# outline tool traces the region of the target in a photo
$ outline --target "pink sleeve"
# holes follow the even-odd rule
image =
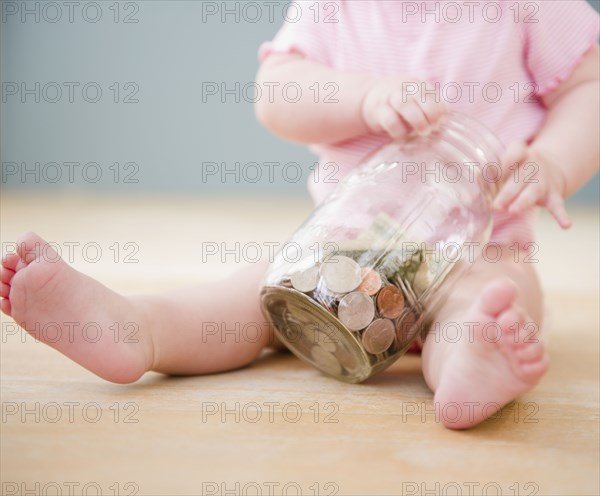
[[[526,63],[534,81],[538,86],[537,95],[542,96],[557,88],[561,83],[569,77],[586,52],[597,42],[600,24],[598,13],[584,0],[553,0],[534,2],[540,8],[536,11],[522,12],[522,20],[524,24],[526,45],[525,49]]]
[[[312,60],[330,66],[329,50],[333,41],[333,34],[335,23],[327,23],[321,18],[316,21],[314,11],[310,9],[311,2],[292,2],[288,8],[286,20],[272,41],[266,42],[260,46],[258,56],[261,62],[269,55],[275,53],[287,54],[292,53],[299,53]]]

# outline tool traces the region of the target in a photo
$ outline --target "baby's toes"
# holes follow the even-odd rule
[[[510,362],[514,372],[522,381],[532,384],[536,383],[547,370],[549,362],[544,343],[540,338],[537,324],[528,320],[524,312],[516,307],[503,313],[498,320],[504,332],[503,337],[503,350]]]
[[[4,284],[10,284],[15,274],[15,271],[7,268],[5,267],[1,267],[0,270],[0,282]]]
[[[543,352],[541,358],[535,361],[521,364],[521,377],[525,380],[531,383],[535,383],[545,374],[548,369],[549,365],[549,358],[542,344]]]
[[[502,335],[501,341],[504,346],[513,349],[519,348],[522,344],[521,335],[521,329],[525,322],[525,313],[516,307],[512,307],[498,315],[497,321],[501,329]]]
[[[545,353],[545,347],[541,341],[536,337],[536,342],[531,342],[527,343],[523,346],[516,350],[516,355],[519,361],[524,364],[527,363],[531,363],[539,361],[542,359]]]
[[[540,338],[540,330],[538,324],[532,321],[528,320],[520,323],[515,334],[514,339],[518,352],[526,353],[526,349],[532,348],[543,347]]]
[[[10,300],[6,299],[1,299],[0,302],[0,311],[5,314],[9,316],[11,316],[11,309],[12,311]]]
[[[3,257],[2,262],[2,271],[7,270],[16,271],[18,268],[18,264],[20,261],[20,256],[16,253],[9,253]]]
[[[0,297],[3,298],[7,298],[9,297],[10,289],[10,285],[6,283],[2,282],[0,284]]]

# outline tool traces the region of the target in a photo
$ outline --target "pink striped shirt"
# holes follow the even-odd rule
[[[583,0],[550,0],[519,2],[512,0],[484,1],[397,1],[391,0],[363,1],[322,1],[317,9],[314,2],[300,2],[288,12],[288,18],[273,40],[262,45],[259,54],[261,60],[273,53],[299,53],[310,59],[336,69],[383,75],[404,74],[436,85],[449,109],[467,113],[484,123],[497,134],[506,145],[516,140],[527,141],[533,138],[543,122],[546,111],[538,98],[550,92],[569,76],[585,54],[597,41],[599,32],[599,15]],[[334,144],[311,146],[320,157],[321,171],[309,181],[309,189],[316,203],[320,203],[337,184],[322,181],[331,171],[330,161],[339,167],[338,179],[360,163],[361,159],[388,140],[385,136],[370,134]],[[501,243],[524,242],[532,239],[531,214],[512,218],[505,214],[497,214],[494,220],[493,240]],[[321,88],[320,99],[328,94],[327,88]]]

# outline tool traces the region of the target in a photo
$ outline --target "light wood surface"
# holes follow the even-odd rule
[[[432,412],[432,398],[421,376],[418,357],[404,357],[384,373],[361,385],[343,384],[323,376],[291,355],[267,353],[250,367],[225,374],[177,379],[149,373],[135,385],[121,386],[104,382],[49,348],[14,330],[12,320],[2,316],[1,377],[1,475],[3,494],[56,493],[56,486],[65,494],[80,494],[84,485],[91,495],[97,487],[107,494],[180,495],[203,494],[279,494],[283,493],[365,495],[422,494],[599,495],[599,235],[597,210],[575,210],[573,231],[564,234],[545,214],[538,223],[539,268],[547,294],[546,336],[550,346],[551,370],[536,389],[503,410],[501,417],[464,433],[443,429]],[[271,199],[179,198],[156,195],[124,198],[70,194],[54,197],[3,192],[1,203],[1,238],[4,249],[23,230],[33,230],[67,250],[65,242],[98,243],[103,253],[96,263],[84,261],[81,250],[74,252],[74,266],[120,292],[154,291],[212,280],[236,268],[234,263],[221,264],[215,258],[203,263],[199,247],[202,242],[284,241],[311,210],[309,200]],[[128,243],[135,243],[137,264],[113,261],[134,251]],[[99,407],[102,416],[93,423]]]

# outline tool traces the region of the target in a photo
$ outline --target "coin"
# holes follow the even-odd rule
[[[354,290],[361,283],[361,269],[357,262],[348,257],[336,255],[325,260],[321,266],[320,273],[324,278],[327,288],[332,291],[339,293],[347,293]]]
[[[361,271],[362,282],[360,284],[356,289],[357,291],[361,291],[366,293],[371,296],[375,295],[378,292],[382,285],[381,277],[379,273],[365,266]]]
[[[319,367],[319,368],[328,373],[335,376],[341,374],[342,368],[335,356],[331,353],[325,350],[319,346],[313,346],[310,351],[311,357],[314,361]]]
[[[340,302],[338,308],[338,318],[347,328],[353,331],[357,331],[364,328],[373,320],[375,313],[375,307],[370,296],[362,292],[351,292],[343,297]]]
[[[399,317],[404,307],[404,297],[400,289],[393,285],[388,285],[382,288],[377,297],[377,307],[381,316],[391,319]]]
[[[299,291],[306,293],[312,291],[316,289],[319,278],[319,268],[316,264],[306,269],[294,272],[290,276],[290,280],[293,287]]]
[[[395,337],[395,328],[394,324],[391,320],[383,318],[375,320],[367,327],[362,336],[362,343],[366,351],[373,354],[377,354],[382,353],[390,347],[394,341]]]
[[[415,329],[414,329],[417,319],[413,311],[409,310],[396,322],[396,340],[399,346],[403,346],[407,344],[413,337]]]

